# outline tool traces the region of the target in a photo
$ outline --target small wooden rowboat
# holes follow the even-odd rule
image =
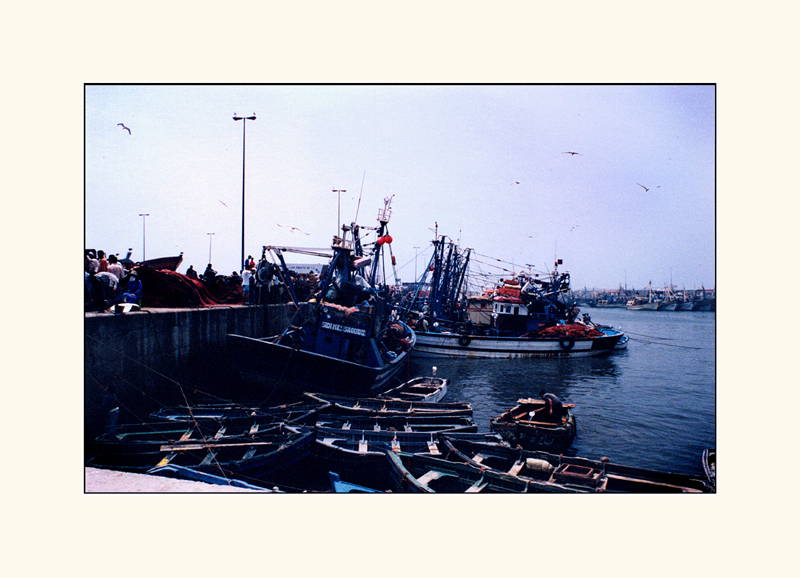
[[[417,377],[381,394],[379,397],[398,399],[409,401],[434,402],[440,402],[447,392],[447,387],[449,383],[448,379],[430,376],[432,377]]]
[[[563,404],[561,415],[549,415],[544,400],[528,398],[518,400],[518,405],[491,419],[490,424],[492,431],[497,432],[513,446],[520,446],[524,449],[535,449],[551,451],[562,451],[570,445],[576,433],[576,422],[573,412],[574,404]]]
[[[316,425],[325,428],[347,430],[396,431],[407,432],[441,432],[446,431],[469,432],[477,432],[478,427],[470,417],[466,416],[432,415],[428,416],[390,416],[374,415],[368,416],[329,414],[325,413],[318,416]]]
[[[241,479],[250,483],[256,483],[275,473],[284,470],[311,453],[315,438],[315,430],[292,431],[287,428],[276,433],[259,435],[252,439],[226,439],[202,442],[195,440],[161,444],[158,448],[146,443],[139,452],[99,454],[86,461],[86,466],[140,473],[146,473],[155,467],[173,464],[216,475]]]
[[[716,486],[716,454],[715,449],[705,449],[703,452],[703,466],[706,477],[711,486],[715,488]]]
[[[392,490],[396,492],[413,493],[577,493],[575,490],[544,481],[528,480],[486,468],[482,468],[467,462],[440,458],[427,455],[386,451],[393,485]]]
[[[714,491],[702,478],[683,474],[663,472],[611,463],[606,457],[598,461],[588,459],[486,444],[474,440],[460,439],[442,434],[439,439],[447,450],[447,457],[461,459],[477,467],[516,477],[526,481],[531,480],[562,486],[565,490],[577,492],[638,493],[700,493]]]
[[[300,402],[268,407],[230,402],[223,403],[174,406],[168,406],[149,414],[152,419],[184,422],[205,419],[225,420],[229,421],[242,418],[256,418],[264,420],[272,419],[276,423],[283,422],[300,425],[305,424],[312,425],[320,411],[324,411],[328,404]]]
[[[318,467],[325,471],[335,471],[353,482],[384,491],[392,486],[384,454],[386,450],[397,452],[403,451],[416,454],[442,455],[444,447],[435,432],[376,431],[368,430],[345,430],[320,427],[316,427],[316,441],[313,457]],[[451,435],[488,443],[502,444],[502,438],[495,434],[456,432],[449,432]]]
[[[320,403],[328,403],[332,406],[326,412],[348,415],[391,415],[420,416],[433,415],[472,416],[472,408],[469,403],[457,402],[433,402],[411,401],[377,397],[360,397],[356,398],[326,394],[304,393],[307,398]]]

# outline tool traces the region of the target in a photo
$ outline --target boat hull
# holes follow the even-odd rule
[[[254,387],[268,387],[276,384],[295,393],[313,392],[352,396],[374,396],[397,385],[394,379],[406,364],[407,352],[402,352],[393,360],[379,367],[372,367],[289,347],[277,343],[277,337],[259,339],[229,334],[226,338],[231,361],[245,382]]]
[[[412,354],[416,357],[454,357],[477,358],[548,358],[585,357],[597,355],[613,350],[619,341],[621,335],[607,335],[590,338],[555,338],[535,339],[520,337],[465,336],[449,333],[416,332],[416,344]]]

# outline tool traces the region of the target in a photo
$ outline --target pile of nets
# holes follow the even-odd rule
[[[155,308],[179,308],[239,304],[243,303],[243,290],[241,284],[235,285],[230,285],[222,281],[210,284],[187,276],[183,274],[166,270],[155,270],[146,266],[138,266],[136,271],[143,285],[142,307]]]
[[[559,324],[553,326],[541,329],[525,334],[524,337],[539,338],[562,338],[567,337],[576,338],[592,338],[604,335],[603,333],[595,328],[579,324]]]

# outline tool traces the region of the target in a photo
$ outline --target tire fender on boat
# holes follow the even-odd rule
[[[466,347],[471,343],[471,339],[469,335],[464,334],[459,336],[459,344],[464,347]]]
[[[570,337],[563,337],[559,342],[560,347],[564,350],[567,351],[571,350],[574,346],[575,342],[574,338]]]

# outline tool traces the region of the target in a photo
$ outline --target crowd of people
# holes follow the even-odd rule
[[[105,251],[89,249],[85,253],[85,311],[107,311],[119,303],[134,303],[140,306],[143,294],[143,287],[135,270],[126,269],[113,254],[106,257]]]

